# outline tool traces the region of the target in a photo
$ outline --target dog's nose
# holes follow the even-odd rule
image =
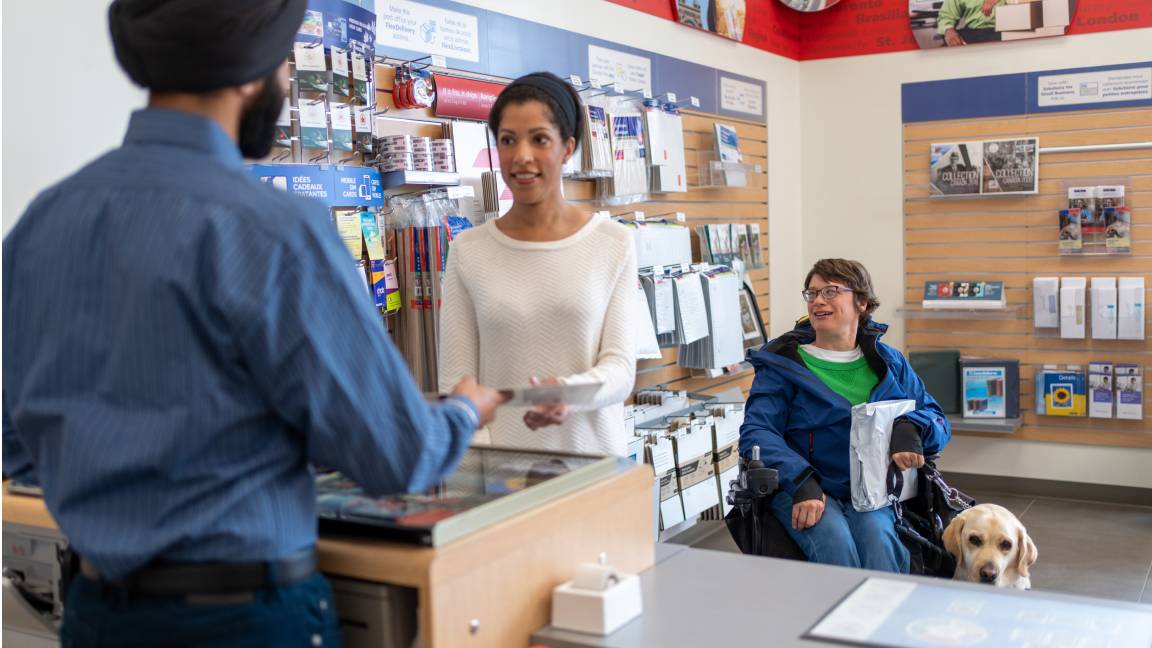
[[[990,566],[985,566],[980,569],[980,583],[994,583],[999,575],[996,569]]]

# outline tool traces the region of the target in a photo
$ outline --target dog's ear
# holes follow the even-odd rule
[[[1018,527],[1017,538],[1017,546],[1018,548],[1016,569],[1020,576],[1025,577],[1029,577],[1028,567],[1035,563],[1038,557],[1038,550],[1022,525]]]
[[[945,549],[956,559],[958,567],[963,564],[963,552],[961,546],[961,537],[964,524],[963,515],[958,515],[949,524],[943,533],[943,542]]]

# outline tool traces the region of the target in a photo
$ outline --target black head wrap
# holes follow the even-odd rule
[[[568,126],[568,133],[579,133],[577,122],[579,110],[568,87],[563,81],[553,76],[540,73],[532,73],[516,79],[508,87],[509,89],[519,85],[525,85],[533,87],[547,94],[560,107],[564,121]]]
[[[127,74],[136,84],[158,92],[203,92],[246,83],[266,77],[287,59],[304,15],[307,0],[116,0],[109,7],[109,24],[116,57]]]

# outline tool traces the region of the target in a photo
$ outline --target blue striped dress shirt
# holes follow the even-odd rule
[[[475,406],[464,398],[429,406],[380,323],[364,284],[321,204],[284,193],[249,176],[234,142],[212,121],[179,111],[148,109],[134,113],[123,145],[37,197],[3,243],[3,430],[5,471],[40,482],[48,507],[75,549],[113,579],[156,559],[187,561],[246,561],[278,559],[315,544],[317,524],[311,463],[338,468],[375,493],[422,490],[446,475],[460,459],[478,422]]]

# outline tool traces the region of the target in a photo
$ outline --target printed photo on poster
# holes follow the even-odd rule
[[[1032,194],[1038,192],[1038,138],[1025,138],[1023,139],[984,141],[983,146],[982,194]]]
[[[752,281],[745,276],[739,295],[740,319],[743,343],[743,349],[758,348],[766,343],[765,329],[756,298]]]
[[[738,41],[743,41],[746,21],[746,0],[676,0],[675,5],[677,19],[681,24],[712,32],[723,37]]]
[[[962,46],[981,43],[994,43],[1065,35],[1075,13],[1077,0],[909,0],[909,17],[911,30],[920,49]]]
[[[981,142],[931,144],[930,196],[976,195],[980,194],[983,147]]]

